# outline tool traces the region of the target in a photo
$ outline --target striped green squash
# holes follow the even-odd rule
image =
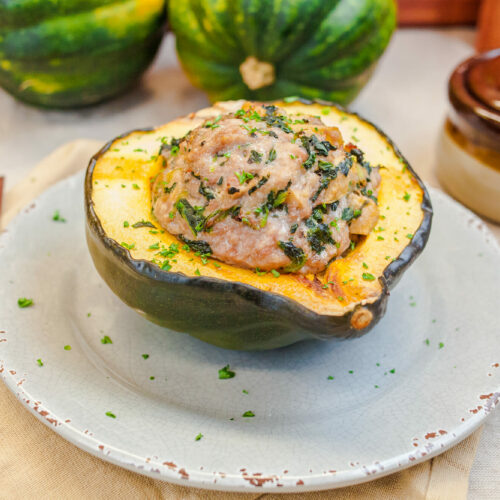
[[[205,90],[212,101],[244,98],[254,100],[271,100],[286,96],[299,96],[324,99],[346,104],[354,98],[369,78],[378,59],[387,45],[395,26],[395,5],[393,0],[185,0],[169,2],[169,20],[177,38],[177,51],[182,64],[193,84]]]
[[[0,86],[19,99],[39,106],[59,108],[78,107],[93,104],[111,97],[124,90],[136,81],[149,65],[157,52],[163,33],[165,13],[165,0],[0,0]]]

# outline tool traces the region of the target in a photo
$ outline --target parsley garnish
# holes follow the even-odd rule
[[[238,178],[240,186],[246,182],[250,182],[249,181],[254,178],[254,175],[250,173],[243,171],[240,173],[235,172],[235,176]]]
[[[31,306],[34,304],[33,299],[23,298],[19,298],[17,302],[19,307],[22,308],[26,308]]]
[[[370,281],[371,281],[375,280],[375,276],[370,273],[363,273],[362,276],[363,280]]]
[[[56,210],[52,218],[53,221],[65,223],[66,221],[66,219],[61,216],[59,210]]]
[[[37,363],[40,367],[44,366],[44,364],[40,358],[39,357],[36,361]]]
[[[107,416],[111,418],[116,419],[116,415],[110,411],[108,411],[104,414]]]
[[[235,377],[235,372],[231,370],[230,371],[230,366],[229,364],[218,370],[218,375],[219,379],[229,379]]]
[[[198,441],[202,439],[203,438],[203,434],[201,433],[200,433],[195,437],[195,441]]]
[[[64,350],[68,351],[72,349],[70,345],[65,345],[64,348]]]
[[[105,335],[104,335],[102,339],[101,337],[101,343],[104,344],[111,344],[113,343],[109,336]]]
[[[245,412],[242,415],[242,417],[248,418],[251,417],[255,417],[255,415],[252,410],[251,412],[250,410]]]
[[[149,354],[142,354],[143,359],[145,359],[145,360],[149,358]]]

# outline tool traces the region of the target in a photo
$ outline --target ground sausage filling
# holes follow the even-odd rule
[[[173,139],[161,149],[167,165],[153,183],[153,212],[161,226],[196,251],[232,265],[259,270],[316,274],[324,270],[328,263],[345,252],[357,235],[367,235],[374,227],[378,219],[377,195],[380,179],[378,169],[365,162],[363,152],[353,144],[344,144],[339,128],[325,126],[319,117],[304,115],[290,115],[276,106],[247,102],[236,112],[217,116],[191,131],[182,139]]]

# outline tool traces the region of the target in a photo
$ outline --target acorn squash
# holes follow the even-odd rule
[[[387,46],[396,22],[395,0],[295,0],[284,2],[280,0],[250,0],[243,2],[224,0],[187,0],[169,3],[169,22],[176,35],[176,44],[180,62],[193,84],[207,92],[211,101],[236,99],[269,100],[295,95],[310,98],[321,98],[344,104],[352,100],[369,79],[377,61]]]
[[[166,9],[164,0],[0,0],[0,86],[17,98],[35,105],[54,108],[66,108],[90,105],[111,97],[126,89],[138,79],[154,58],[163,36]]]
[[[432,210],[429,196],[423,184],[393,143],[376,127],[356,114],[348,112],[330,103],[288,99],[277,104],[291,114],[319,115],[326,125],[338,127],[345,138],[354,140],[372,165],[380,165],[381,181],[378,196],[380,218],[374,229],[343,256],[332,261],[324,271],[316,275],[287,273],[257,273],[208,258],[184,245],[173,235],[163,230],[152,214],[152,181],[164,167],[164,159],[160,152],[162,146],[219,114],[222,103],[153,129],[132,131],[111,141],[92,158],[86,173],[85,190],[87,243],[97,270],[115,293],[127,304],[151,321],[225,348],[251,350],[278,348],[305,339],[324,339],[357,337],[369,331],[384,315],[390,289],[424,248],[431,228]]]

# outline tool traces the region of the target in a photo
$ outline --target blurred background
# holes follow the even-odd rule
[[[500,46],[500,0],[398,0],[398,26],[370,81],[350,106],[377,124],[393,138],[417,170],[434,162],[435,145],[447,111],[447,84],[449,76],[457,64],[473,54]],[[204,92],[192,86],[180,66],[175,50],[175,37],[169,30],[163,38],[156,58],[139,83],[127,92],[103,103],[94,106],[71,111],[48,110],[24,104],[0,89],[0,176],[4,176],[7,190],[26,176],[32,167],[58,146],[81,137],[105,141],[127,130],[164,123],[175,117],[206,106],[209,102]]]

